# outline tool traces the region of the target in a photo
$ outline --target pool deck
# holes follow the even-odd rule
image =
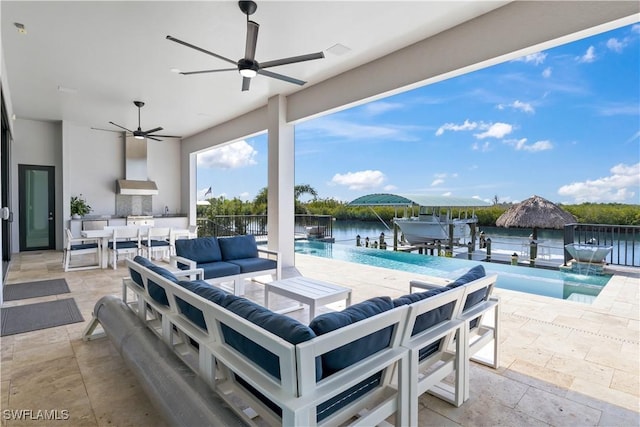
[[[420,396],[419,426],[597,426],[639,426],[640,420],[640,269],[617,268],[613,277],[592,305],[499,289],[494,292],[501,298],[500,367],[497,371],[473,363],[471,373],[471,398],[457,409],[429,395]],[[14,421],[2,416],[2,426],[28,425],[119,426],[160,426],[165,425],[111,343],[106,338],[83,343],[81,336],[96,301],[103,295],[121,295],[121,277],[127,275],[126,268],[63,273],[60,252],[15,253],[5,285],[27,281],[65,277],[71,290],[69,294],[6,302],[2,307],[74,297],[86,322],[0,338],[1,358],[1,408],[17,410],[69,410],[70,420],[44,423],[40,420]],[[410,279],[430,279],[421,275],[296,254],[296,268],[285,269],[285,278],[299,274],[353,288],[353,304],[375,296],[398,297],[408,292]],[[258,283],[247,283],[247,297],[262,303],[264,286]],[[274,295],[273,307],[290,305],[290,301]],[[344,301],[318,309],[319,312],[344,308]],[[308,308],[290,314],[304,321],[308,318]]]

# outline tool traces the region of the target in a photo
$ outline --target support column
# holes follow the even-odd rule
[[[290,267],[295,265],[294,246],[295,219],[294,190],[295,181],[294,172],[294,126],[286,122],[286,98],[280,94],[268,99],[268,237],[268,247],[272,250],[276,250],[280,252],[282,267]]]

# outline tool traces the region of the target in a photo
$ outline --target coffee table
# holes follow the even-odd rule
[[[285,313],[302,308],[302,304],[306,304],[310,306],[310,320],[314,318],[317,305],[324,305],[342,300],[346,300],[346,306],[351,305],[351,289],[322,281],[300,276],[297,277],[265,283],[265,307],[269,308],[269,294],[272,293],[292,299],[300,303],[300,305],[278,311],[278,313]]]

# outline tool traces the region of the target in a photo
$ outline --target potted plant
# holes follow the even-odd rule
[[[70,200],[70,207],[72,218],[77,219],[91,212],[92,210],[91,206],[87,204],[86,200],[82,197],[82,193],[78,196],[72,196]]]

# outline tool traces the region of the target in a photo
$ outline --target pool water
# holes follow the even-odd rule
[[[390,251],[311,241],[296,241],[295,246],[296,253],[305,254],[409,272],[451,279],[461,276],[479,262],[459,259]],[[591,303],[610,279],[612,275],[583,275],[554,270],[507,265],[503,264],[481,262],[488,274],[498,274],[496,286],[501,288],[562,299],[567,299],[580,302]]]

